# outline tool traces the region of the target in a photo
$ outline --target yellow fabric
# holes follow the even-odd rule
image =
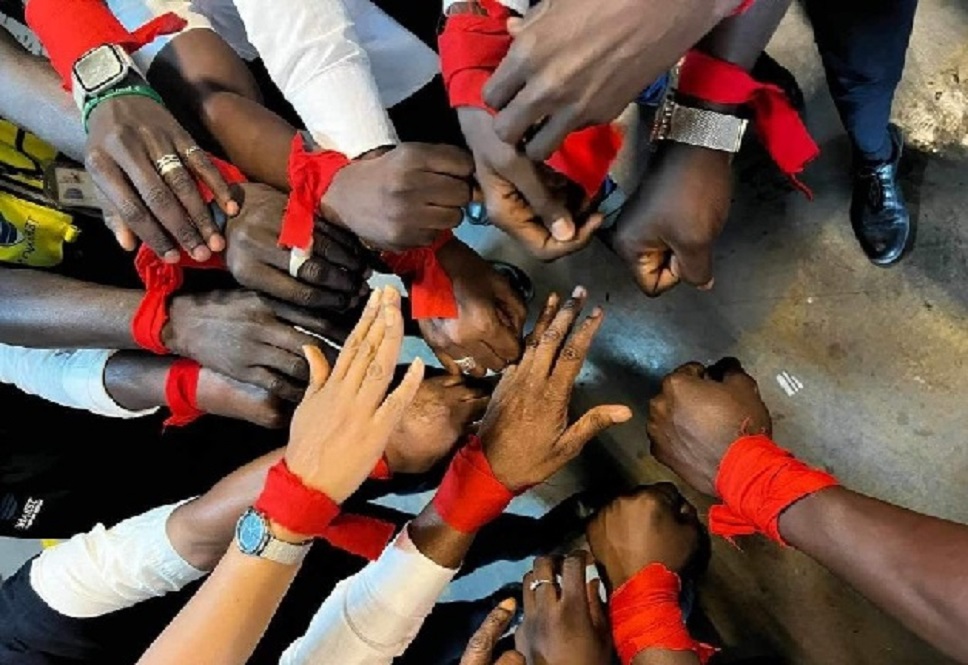
[[[51,267],[60,264],[63,259],[63,244],[75,241],[80,231],[72,222],[72,217],[65,213],[24,200],[6,192],[0,191],[0,261],[39,268]]]
[[[0,176],[41,191],[43,190],[43,176],[42,169],[56,158],[58,151],[33,134],[21,130],[15,125],[0,118]],[[22,152],[18,147],[18,134],[22,134]]]

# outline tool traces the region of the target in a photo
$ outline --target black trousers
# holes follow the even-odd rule
[[[902,75],[918,0],[804,0],[804,6],[813,25],[817,45],[824,65],[829,88],[843,123],[858,157],[873,161],[888,159],[891,155],[891,147],[887,132],[894,95]]]

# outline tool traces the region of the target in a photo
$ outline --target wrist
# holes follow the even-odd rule
[[[155,408],[165,404],[165,388],[167,375],[173,360],[167,357],[150,356],[140,353],[119,352],[113,355],[105,365],[103,378],[105,390],[112,400],[124,409],[134,412]]]
[[[830,499],[835,498],[846,490],[839,486],[832,486],[820,490],[801,498],[790,505],[779,514],[778,521],[778,530],[784,541],[799,549],[806,539],[820,531],[828,513]]]
[[[177,334],[179,322],[183,320],[183,316],[192,309],[192,304],[190,301],[190,296],[176,296],[171,298],[168,305],[169,309],[168,319],[162,327],[160,336],[163,344],[174,355],[185,355],[182,351],[178,334]]]

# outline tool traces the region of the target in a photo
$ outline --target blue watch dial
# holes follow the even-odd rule
[[[265,520],[256,511],[249,509],[241,518],[238,525],[236,534],[240,549],[243,553],[251,555],[258,555],[262,550],[267,539],[267,526]]]

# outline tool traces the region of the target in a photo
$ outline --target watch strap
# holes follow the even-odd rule
[[[295,565],[302,562],[311,547],[312,541],[300,544],[293,544],[278,539],[270,535],[263,549],[257,556],[285,565]]]
[[[679,104],[669,95],[664,102],[656,119],[653,134],[653,142],[670,141],[731,153],[736,153],[740,150],[748,123],[746,119],[723,113]]]

